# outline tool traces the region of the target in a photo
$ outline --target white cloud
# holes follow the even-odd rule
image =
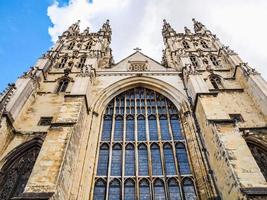
[[[88,26],[93,31],[97,31],[106,19],[110,19],[113,33],[112,38],[112,47],[115,60],[118,61],[131,53],[133,48],[137,46],[143,49],[143,52],[157,60],[161,60],[163,44],[161,35],[162,19],[166,18],[177,32],[183,32],[183,26],[192,27],[191,19],[194,17],[203,23],[214,33],[219,37],[224,44],[229,46],[242,56],[244,61],[257,69],[267,78],[267,56],[265,48],[267,45],[267,28],[265,25],[265,19],[267,19],[267,1],[261,0],[256,1],[250,0],[224,0],[220,1],[208,0],[199,1],[195,0],[117,0],[94,0],[92,4],[87,0],[69,0],[68,5],[60,6],[56,0],[48,9],[48,15],[54,25],[48,29],[53,41],[57,41],[57,36],[61,34],[71,24],[79,19],[81,20],[81,30]]]

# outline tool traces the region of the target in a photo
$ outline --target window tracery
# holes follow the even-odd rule
[[[190,56],[189,58],[191,62],[194,67],[198,67],[199,66],[196,56],[192,56],[194,55]]]
[[[214,66],[219,66],[219,62],[217,58],[213,55],[212,56],[211,54],[210,59]]]
[[[188,177],[192,177],[184,139],[179,119],[179,114],[177,109],[172,102],[165,97],[152,90],[138,87],[127,91],[115,97],[107,106],[103,119],[102,132],[98,156],[96,179],[95,185],[93,189],[94,193],[104,193],[108,191],[108,199],[137,199],[137,195],[141,199],[175,199],[179,200],[182,196],[191,195],[193,199],[197,199],[194,187],[194,183],[189,181],[185,186],[183,182],[179,182],[184,176]],[[93,194],[94,199],[102,199],[106,197],[101,194]],[[98,183],[99,178],[107,180]],[[106,187],[99,187],[103,182]]]
[[[29,178],[40,150],[41,146],[40,142],[38,138],[34,138],[34,139],[20,146],[12,153],[10,155],[7,159],[6,164],[2,167],[0,177],[0,200],[7,200],[18,196],[23,193],[24,190]]]
[[[65,78],[64,78],[60,80],[58,86],[56,93],[57,91],[57,93],[61,92],[65,92],[68,86],[69,82],[69,80]]]
[[[190,47],[187,41],[183,41],[182,43],[184,48],[187,49],[191,48]]]

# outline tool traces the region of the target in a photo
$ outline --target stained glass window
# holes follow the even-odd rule
[[[138,160],[139,166],[139,175],[142,176],[148,176],[148,153],[147,148],[144,144],[140,144],[142,145],[139,145],[138,150],[138,156],[139,162]]]
[[[114,180],[110,183],[109,189],[109,193],[108,198],[110,200],[120,200],[121,198],[121,185],[119,180],[116,179]]]
[[[166,199],[165,196],[164,182],[161,180],[157,179],[154,183],[154,200],[164,200]]]
[[[95,185],[92,191],[94,199],[102,199],[104,198],[118,200],[123,198],[128,200],[133,199],[138,199],[143,200],[162,199],[179,200],[183,197],[188,198],[193,195],[193,199],[196,199],[196,194],[194,188],[194,182],[183,182],[181,183],[177,180],[184,180],[185,175],[190,178],[189,181],[193,179],[191,172],[184,139],[180,123],[178,110],[174,104],[168,99],[162,95],[154,91],[147,89],[138,87],[122,93],[115,97],[107,106],[103,119],[98,155],[98,161],[96,169]]]
[[[125,156],[125,176],[134,176],[135,174],[135,155],[134,146],[132,144],[128,144],[126,147]]]
[[[98,180],[95,184],[94,193],[94,200],[104,200],[105,198],[106,187],[106,183],[102,180]]]
[[[184,199],[187,200],[196,200],[197,198],[195,192],[194,186],[192,180],[188,179],[190,178],[185,178],[183,182],[183,183]]]
[[[164,151],[165,167],[165,171],[166,175],[175,175],[176,173],[175,162],[173,153],[172,148],[170,144],[165,144],[164,147]]]
[[[191,173],[188,160],[187,155],[187,153],[183,144],[182,143],[178,143],[176,146],[176,155],[179,167],[179,171],[181,175],[188,174],[190,174]]]
[[[100,176],[106,176],[107,174],[108,169],[109,153],[109,149],[108,145],[104,144],[100,147],[100,150],[98,162],[97,175]]]
[[[169,180],[168,183],[169,199],[172,200],[181,200],[181,194],[180,190],[179,185],[175,179],[173,178]]]
[[[126,179],[124,190],[124,200],[135,200],[135,184],[133,180],[129,179],[127,181]]]
[[[113,147],[112,152],[112,157],[111,172],[111,176],[121,176],[121,171],[122,171],[121,169],[122,165],[121,167],[122,161],[121,163],[122,159],[122,154],[121,145],[117,144],[116,143]]]

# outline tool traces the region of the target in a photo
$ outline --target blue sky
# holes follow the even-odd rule
[[[34,65],[37,59],[53,45],[59,35],[71,24],[81,19],[81,30],[88,26],[92,32],[98,31],[107,18],[110,19],[112,30],[112,41],[111,45],[115,62],[129,55],[136,46],[140,47],[144,53],[159,61],[161,60],[161,52],[163,45],[161,33],[162,23],[162,19],[166,19],[177,32],[183,32],[184,25],[192,29],[192,24],[191,19],[195,18],[203,23],[215,34],[219,37],[223,44],[228,45],[240,55],[244,62],[248,62],[250,66],[257,69],[267,79],[267,56],[266,51],[267,41],[266,37],[267,33],[267,26],[265,26],[267,17],[267,0],[257,0],[256,4],[254,0],[222,0],[218,1],[210,0],[111,0],[89,0],[0,0],[0,17],[1,21],[0,32],[0,91],[4,89],[8,83],[13,82],[24,72]]]
[[[47,15],[47,8],[52,2],[48,0],[7,0],[9,1],[0,0],[0,20],[1,18],[0,34],[0,92],[8,84],[6,83],[14,82],[21,74],[29,69],[29,67],[33,65],[39,56],[47,50],[52,44],[50,37],[47,30],[51,23],[49,18]]]

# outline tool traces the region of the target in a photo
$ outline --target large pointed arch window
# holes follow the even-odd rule
[[[23,144],[18,147],[12,152],[10,154],[6,159],[5,163],[1,170],[0,179],[0,200],[7,200],[18,196],[23,193],[24,190],[30,176],[33,168],[41,147],[43,141],[39,138],[35,138],[30,141]]]
[[[190,196],[192,200],[197,199],[194,188],[194,184],[192,175],[183,131],[179,118],[179,113],[175,105],[168,99],[162,95],[152,90],[144,88],[138,87],[122,93],[117,96],[108,104],[103,118],[102,127],[98,152],[98,161],[96,169],[95,185],[91,191],[98,193],[92,196],[99,195],[99,199],[105,198],[110,199],[138,199],[142,200],[163,199],[179,200],[186,196]],[[190,178],[189,181],[181,182],[186,177]],[[102,195],[101,193],[96,191],[102,191]]]

